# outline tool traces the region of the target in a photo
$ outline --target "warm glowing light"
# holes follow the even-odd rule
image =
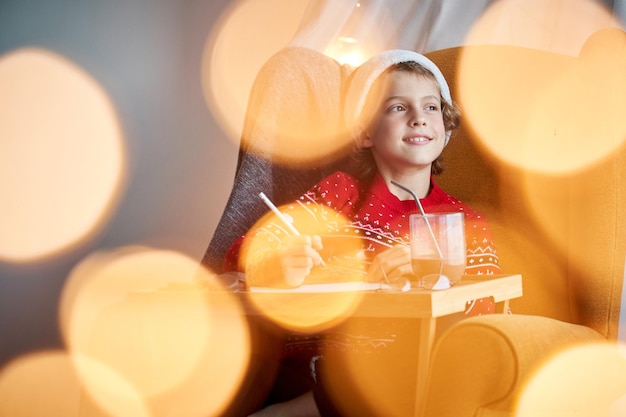
[[[118,417],[152,417],[157,415],[150,412],[146,400],[139,392],[129,379],[112,367],[89,357],[80,355],[74,355],[71,360],[76,369],[80,372],[81,379],[80,406],[79,415],[102,415],[104,409],[107,415]]]
[[[339,36],[335,42],[325,52],[325,54],[334,58],[341,64],[356,67],[363,63],[367,58],[366,53],[360,45],[357,39],[345,36]]]
[[[273,160],[299,166],[315,164],[321,160],[328,161],[347,150],[349,139],[341,130],[339,106],[342,70],[337,62],[309,48],[285,48],[296,30],[306,2],[254,0],[240,4],[224,17],[214,33],[204,52],[204,92],[209,106],[225,130],[234,138],[241,138],[241,146],[252,152]],[[257,31],[262,31],[263,37],[259,39]],[[251,93],[253,80],[256,87]],[[316,74],[311,73],[312,69],[318,70]],[[281,56],[275,56],[280,49]]]
[[[119,196],[125,172],[125,158],[120,129],[115,111],[104,91],[89,75],[72,63],[60,56],[47,51],[35,49],[21,49],[0,57],[0,181],[0,193],[4,202],[0,207],[0,258],[11,261],[22,262],[50,255],[78,244],[99,230],[110,214]]]
[[[337,37],[325,48],[324,53],[340,63],[355,67],[361,64],[373,55],[393,45],[395,36],[391,36],[388,32],[392,28],[383,28],[385,21],[394,22],[393,15],[388,6],[381,1],[376,4],[370,4],[371,7],[364,6],[360,3],[356,4],[352,12],[342,26]],[[393,31],[398,30],[394,26]]]
[[[339,41],[347,43],[355,43],[358,41],[354,38],[348,37],[344,37],[340,36],[338,39]]]
[[[460,99],[467,122],[471,124],[487,149],[507,163],[537,172],[561,174],[583,169],[600,162],[622,145],[626,137],[626,127],[622,121],[626,104],[626,42],[622,31],[608,29],[598,33],[587,41],[578,58],[529,49],[501,46],[478,46],[468,48],[462,55],[459,73]]]
[[[493,3],[478,20],[469,32],[465,44],[489,44],[512,45],[553,52],[573,56],[577,56],[584,42],[596,31],[608,27],[620,27],[620,22],[600,2],[589,0],[567,0],[556,2],[540,0],[502,0]]]
[[[121,248],[109,251],[96,252],[78,263],[71,271],[62,294],[60,306],[60,316],[61,328],[67,345],[74,351],[84,350],[88,344],[89,331],[95,319],[109,308],[123,301],[131,293],[143,291],[154,291],[169,284],[190,282],[198,267],[186,256],[172,251],[160,250],[137,246]]]
[[[626,415],[626,394],[624,394],[624,395],[612,404],[610,411],[610,416],[608,417],[620,417]]]
[[[314,293],[302,294],[252,292],[249,297],[262,314],[284,327],[300,331],[312,332],[327,328],[345,319],[358,303],[362,295],[357,292],[339,292],[320,294]],[[313,220],[309,213],[310,207],[298,207],[288,211],[300,233],[311,236],[320,235],[323,247],[319,252],[326,261],[325,267],[313,269],[304,282],[305,285],[338,282],[337,277],[341,277],[339,281],[363,281],[366,275],[362,252],[362,240],[358,237],[354,238],[328,234],[328,226]],[[277,241],[268,244],[268,239],[264,238],[246,240],[242,249],[241,259],[246,263],[247,283],[253,287],[285,287],[281,272],[276,270],[281,264],[269,262],[266,270],[250,266],[257,265],[258,259],[277,259],[282,248]],[[344,227],[348,222],[344,217],[328,208],[326,214],[320,214],[320,218],[337,227],[338,232],[345,232]],[[259,220],[254,228],[263,231],[269,222],[277,220],[269,215]],[[283,240],[288,236],[277,236]]]
[[[80,386],[71,362],[65,353],[56,351],[54,352],[43,352],[21,357],[14,360],[4,367],[0,373],[0,416],[38,416],[59,417],[76,416],[80,401]],[[136,416],[142,417],[140,413]]]
[[[114,407],[119,400],[123,406],[125,397],[115,393],[110,375],[121,377],[132,385],[153,416],[164,416],[179,412],[190,417],[220,414],[229,403],[238,388],[247,369],[250,345],[245,318],[239,302],[232,293],[224,291],[213,275],[198,266],[197,261],[176,252],[143,248],[124,248],[110,253],[96,254],[82,262],[73,270],[63,294],[60,314],[63,333],[79,374],[92,399],[100,406]]]
[[[368,57],[366,56],[364,52],[359,49],[358,46],[343,46],[338,51],[330,49],[326,51],[326,54],[335,58],[339,63],[343,65],[347,65],[351,67],[357,67],[361,64],[366,61]]]
[[[623,347],[608,343],[579,346],[565,350],[549,360],[538,370],[525,386],[516,406],[515,417],[562,416],[622,416],[626,410],[622,406],[623,402],[618,400],[623,399],[626,394],[626,353]]]
[[[286,46],[296,31],[307,2],[288,0],[251,0],[235,2],[220,18],[219,22],[215,25],[205,46],[202,71],[204,95],[210,109],[224,131],[234,140],[238,140],[241,133],[251,87],[259,69],[267,59],[277,51]]]

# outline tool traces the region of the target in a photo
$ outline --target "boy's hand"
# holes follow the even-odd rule
[[[396,245],[377,255],[373,260],[369,270],[367,280],[371,282],[386,282],[390,283],[399,282],[401,278],[405,278],[413,274],[411,262],[410,247],[403,245]]]
[[[296,287],[301,285],[309,274],[313,266],[320,264],[322,260],[318,250],[322,249],[321,237],[317,235],[311,236],[301,235],[299,236],[290,236],[284,243],[280,256],[281,267],[284,279],[289,286]]]

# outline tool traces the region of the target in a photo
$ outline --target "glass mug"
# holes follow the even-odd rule
[[[419,288],[446,288],[459,282],[464,272],[466,264],[466,244],[464,220],[464,213],[433,213],[424,215],[416,214],[410,216],[410,240],[411,256],[413,271]]]

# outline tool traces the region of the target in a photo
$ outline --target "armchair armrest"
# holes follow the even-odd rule
[[[560,350],[572,345],[607,341],[599,333],[587,327],[538,316],[497,314],[469,318],[458,323],[446,331],[437,342],[433,352],[424,407],[424,417],[496,417],[512,416],[514,404],[521,387],[542,362]]]

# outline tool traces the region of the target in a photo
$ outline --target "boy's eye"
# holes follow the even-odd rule
[[[439,106],[435,105],[430,105],[426,106],[426,109],[430,111],[437,111],[439,110]]]
[[[389,108],[391,109],[388,109],[392,112],[397,112],[405,110],[405,107],[401,105],[395,105]]]

